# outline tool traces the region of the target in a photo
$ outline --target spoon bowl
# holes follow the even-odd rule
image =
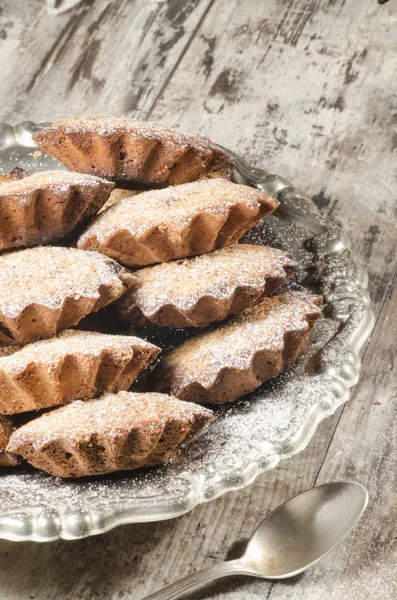
[[[251,538],[241,562],[256,575],[271,579],[279,579],[293,576],[304,571],[326,555],[347,536],[363,513],[368,501],[367,491],[362,485],[352,482],[335,482],[313,488],[289,500],[270,513],[258,527]]]
[[[368,493],[362,485],[354,482],[332,482],[311,489],[289,500],[277,508],[266,517],[253,534],[241,559],[226,562],[195,572],[180,580],[147,597],[146,600],[172,600],[216,579],[232,575],[248,575],[271,579],[283,579],[303,572],[324,557],[346,537],[362,515],[368,502]]]

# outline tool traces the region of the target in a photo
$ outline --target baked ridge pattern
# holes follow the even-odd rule
[[[97,252],[84,252],[75,248],[47,246],[38,247],[14,251],[0,255],[0,344],[27,343],[42,338],[52,337],[62,330],[75,325],[85,316],[102,308],[122,295],[134,281],[134,276],[114,261]]]
[[[284,294],[265,298],[232,320],[214,329],[209,329],[187,340],[166,355],[155,370],[151,386],[155,391],[172,394],[186,401],[219,404],[231,402],[257,388],[264,382],[276,376],[294,362],[303,349],[312,328],[321,315],[322,298],[302,292],[288,292]]]
[[[102,212],[94,218],[80,237],[77,244],[79,249],[99,251],[129,267],[138,267],[193,255],[205,254],[232,244],[237,241],[249,228],[275,210],[279,204],[277,200],[259,190],[220,179],[210,179],[143,193],[131,198],[125,198]]]
[[[265,296],[272,295],[294,271],[296,264],[288,254],[275,248],[249,244],[235,244],[219,250],[200,256],[162,263],[135,271],[136,281],[116,303],[122,318],[134,327],[142,327],[149,326],[179,328],[192,327],[204,327],[214,321],[220,321],[231,315],[240,313]]]
[[[157,465],[173,458],[182,444],[191,440],[212,419],[212,412],[208,409],[181,401],[173,397],[154,393],[135,393],[122,391],[117,394],[107,394],[98,399],[83,402],[78,400],[63,407],[55,409],[24,425],[11,435],[7,448],[8,452],[20,454],[32,465],[57,477],[79,477],[105,474],[120,470],[128,470]]]
[[[59,170],[37,173],[25,178],[4,183],[0,183],[0,250],[33,245],[53,243],[71,234],[77,227],[81,226],[100,210],[107,200],[114,187],[114,183],[93,176]]]
[[[103,393],[128,389],[139,373],[150,364],[160,352],[160,348],[132,335],[112,335],[94,332],[70,330],[65,330],[56,337],[31,343],[9,356],[0,357],[0,414],[15,414],[47,408],[71,402],[76,398],[87,400]]]
[[[149,186],[160,187],[185,183],[208,177],[222,177],[230,180],[233,173],[233,165],[227,154],[207,138],[200,135],[189,135],[155,123],[115,117],[86,116],[88,117],[74,117],[54,123],[50,126],[35,133],[33,139],[41,149],[62,162],[68,169],[99,176],[116,182],[119,187]]]

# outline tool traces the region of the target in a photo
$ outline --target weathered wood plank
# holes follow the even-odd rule
[[[357,386],[355,400],[346,406],[319,474],[317,484],[332,480],[355,480],[365,484],[370,494],[369,506],[358,527],[339,549],[301,578],[276,586],[270,596],[271,600],[280,600],[287,597],[292,600],[321,600],[336,598],[383,600],[397,598],[397,540],[395,523],[397,511],[397,402],[396,377],[397,298],[397,272],[378,321],[378,327],[368,347],[365,375]]]
[[[177,25],[163,20],[170,6],[183,12],[184,2],[176,0],[154,8],[145,2],[117,2],[95,30],[87,31],[110,2],[88,2],[89,14],[80,9],[72,27],[75,12],[52,20],[42,12],[34,16],[35,1],[24,1],[27,13],[17,19],[19,29],[0,50],[0,66],[7,75],[5,88],[1,90],[3,114],[17,118],[52,119],[62,115],[87,111],[144,115],[187,130],[199,130],[240,153],[258,165],[267,165],[317,197],[320,208],[350,231],[355,250],[369,268],[376,315],[380,313],[396,270],[395,134],[397,107],[391,83],[397,69],[396,15],[387,7],[340,0],[321,2],[290,0],[195,2],[186,37],[162,51],[168,55],[162,66],[156,29],[172,38]],[[322,424],[306,450],[259,479],[251,488],[229,495],[171,522],[125,527],[98,538],[41,547],[0,542],[4,562],[0,580],[5,600],[29,597],[38,599],[139,598],[161,586],[163,577],[172,580],[216,560],[236,556],[242,541],[249,536],[264,514],[283,500],[313,485],[329,445],[332,440],[319,481],[346,476],[367,483],[383,501],[384,511],[376,520],[377,502],[359,530],[340,550],[348,566],[338,561],[339,553],[292,584],[272,586],[269,582],[241,579],[220,584],[196,594],[193,598],[263,599],[269,594],[276,598],[351,598],[377,598],[369,577],[386,575],[393,563],[389,512],[391,508],[391,461],[385,457],[386,437],[393,435],[392,404],[373,405],[372,395],[382,384],[385,396],[393,398],[392,339],[390,332],[395,323],[395,295],[384,306],[379,323],[388,316],[388,327],[375,336],[367,352],[362,382],[335,432],[339,413]],[[131,33],[143,29],[142,11],[156,12],[146,34],[135,43],[137,57],[132,66]],[[124,77],[130,67],[141,90],[131,104],[131,80]],[[6,10],[11,11],[18,2],[5,1]],[[102,43],[92,62],[90,52],[94,54],[98,39]],[[127,17],[136,25],[130,26],[119,19]],[[378,351],[387,336],[387,351]],[[32,72],[38,75],[29,92]],[[9,54],[18,47],[22,58]],[[151,78],[159,77],[150,93]],[[147,62],[151,66],[142,72],[140,67]],[[40,59],[50,56],[40,68]]]
[[[372,280],[372,293],[376,304],[382,303],[396,265],[396,245],[395,226],[397,211],[395,184],[397,147],[395,142],[397,107],[395,89],[384,83],[397,78],[397,39],[393,33],[397,19],[396,13],[372,3],[346,2],[342,0],[321,3],[304,0],[254,2],[244,0],[237,3],[221,0],[214,5],[166,90],[151,112],[150,117],[187,130],[199,130],[245,157],[258,166],[264,165],[290,179],[294,184],[315,197],[324,214],[343,224],[361,261],[368,266]]]
[[[144,0],[100,0],[88,0],[77,8],[59,16],[49,16],[43,3],[30,0],[6,0],[2,5],[0,19],[0,68],[2,80],[0,120],[15,122],[26,119],[37,121],[50,121],[75,114],[123,114],[144,117],[175,67],[180,57],[213,0],[174,1],[163,3]]]

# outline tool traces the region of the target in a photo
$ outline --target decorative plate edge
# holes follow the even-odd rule
[[[347,250],[350,254],[349,259],[356,272],[355,281],[348,280],[340,282],[328,296],[328,300],[342,300],[352,293],[360,294],[364,307],[362,317],[346,341],[350,353],[342,372],[330,374],[334,383],[333,392],[327,403],[315,406],[311,420],[307,419],[294,441],[293,448],[284,453],[276,452],[262,461],[256,460],[231,478],[222,477],[205,493],[199,493],[197,482],[183,502],[170,497],[168,513],[163,502],[157,514],[155,501],[149,517],[145,502],[146,514],[139,514],[140,501],[122,502],[110,511],[97,504],[93,510],[67,510],[63,513],[41,506],[31,506],[15,511],[10,510],[0,514],[0,539],[12,541],[28,541],[47,542],[61,539],[72,540],[101,534],[121,525],[171,519],[186,513],[201,503],[212,501],[224,494],[247,487],[260,475],[274,468],[283,460],[288,459],[302,451],[308,444],[321,421],[334,413],[336,409],[349,399],[351,388],[357,383],[361,366],[360,353],[371,333],[376,320],[370,306],[370,298],[367,292],[368,276],[351,255],[349,239],[345,232],[331,221],[321,216],[317,207],[309,197],[295,188],[285,179],[263,170],[251,167],[239,156],[225,149],[235,164],[237,177],[247,184],[266,191],[280,200],[280,214],[286,215],[291,221],[316,233],[327,230],[334,232],[327,249],[329,254],[340,254]],[[30,121],[24,121],[14,126],[0,122],[0,151],[14,146],[37,147],[30,136],[50,123],[36,124]],[[302,204],[307,211],[302,212]]]

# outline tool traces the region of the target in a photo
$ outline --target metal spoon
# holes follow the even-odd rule
[[[232,575],[246,575],[272,579],[284,579],[301,573],[321,559],[339,544],[350,532],[365,510],[368,500],[368,493],[362,485],[354,482],[333,482],[313,488],[289,500],[277,508],[264,519],[254,533],[249,542],[245,554],[239,559],[218,564],[193,573],[149,596],[144,600],[172,600],[216,579]]]

